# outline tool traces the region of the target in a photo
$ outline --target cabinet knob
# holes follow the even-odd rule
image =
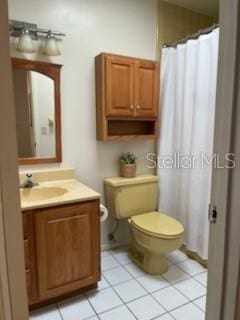
[[[138,105],[136,106],[137,110],[140,110],[141,109],[140,105]]]
[[[133,110],[134,108],[133,104],[132,106],[131,104],[130,109]]]

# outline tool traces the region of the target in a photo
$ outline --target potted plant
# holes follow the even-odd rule
[[[120,159],[120,174],[122,177],[131,178],[135,177],[136,175],[136,160],[137,158],[135,154],[133,153],[128,152],[126,153],[121,154]]]

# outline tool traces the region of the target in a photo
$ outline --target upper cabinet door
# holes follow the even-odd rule
[[[106,59],[106,116],[125,117],[134,116],[135,111],[134,104],[134,66],[135,68],[134,60],[130,59],[111,56],[107,56]]]
[[[135,99],[136,117],[158,117],[159,91],[159,73],[160,67],[158,62],[136,61],[135,66]]]

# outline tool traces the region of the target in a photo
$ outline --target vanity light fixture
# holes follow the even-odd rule
[[[60,32],[47,29],[38,28],[36,24],[20,21],[14,20],[10,20],[9,24],[9,28],[10,36],[14,37],[18,37],[19,39],[17,46],[17,50],[24,53],[31,53],[35,52],[33,42],[33,40],[39,40],[39,38],[42,38],[42,35],[46,34],[46,40],[45,45],[43,49],[43,54],[50,56],[56,56],[61,54],[58,45],[58,39],[55,37],[62,37],[66,35]]]

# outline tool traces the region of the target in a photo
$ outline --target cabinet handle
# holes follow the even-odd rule
[[[140,110],[141,109],[140,105],[138,105],[136,106],[137,110]]]
[[[132,106],[131,104],[130,109],[133,110],[134,108],[133,104]]]

